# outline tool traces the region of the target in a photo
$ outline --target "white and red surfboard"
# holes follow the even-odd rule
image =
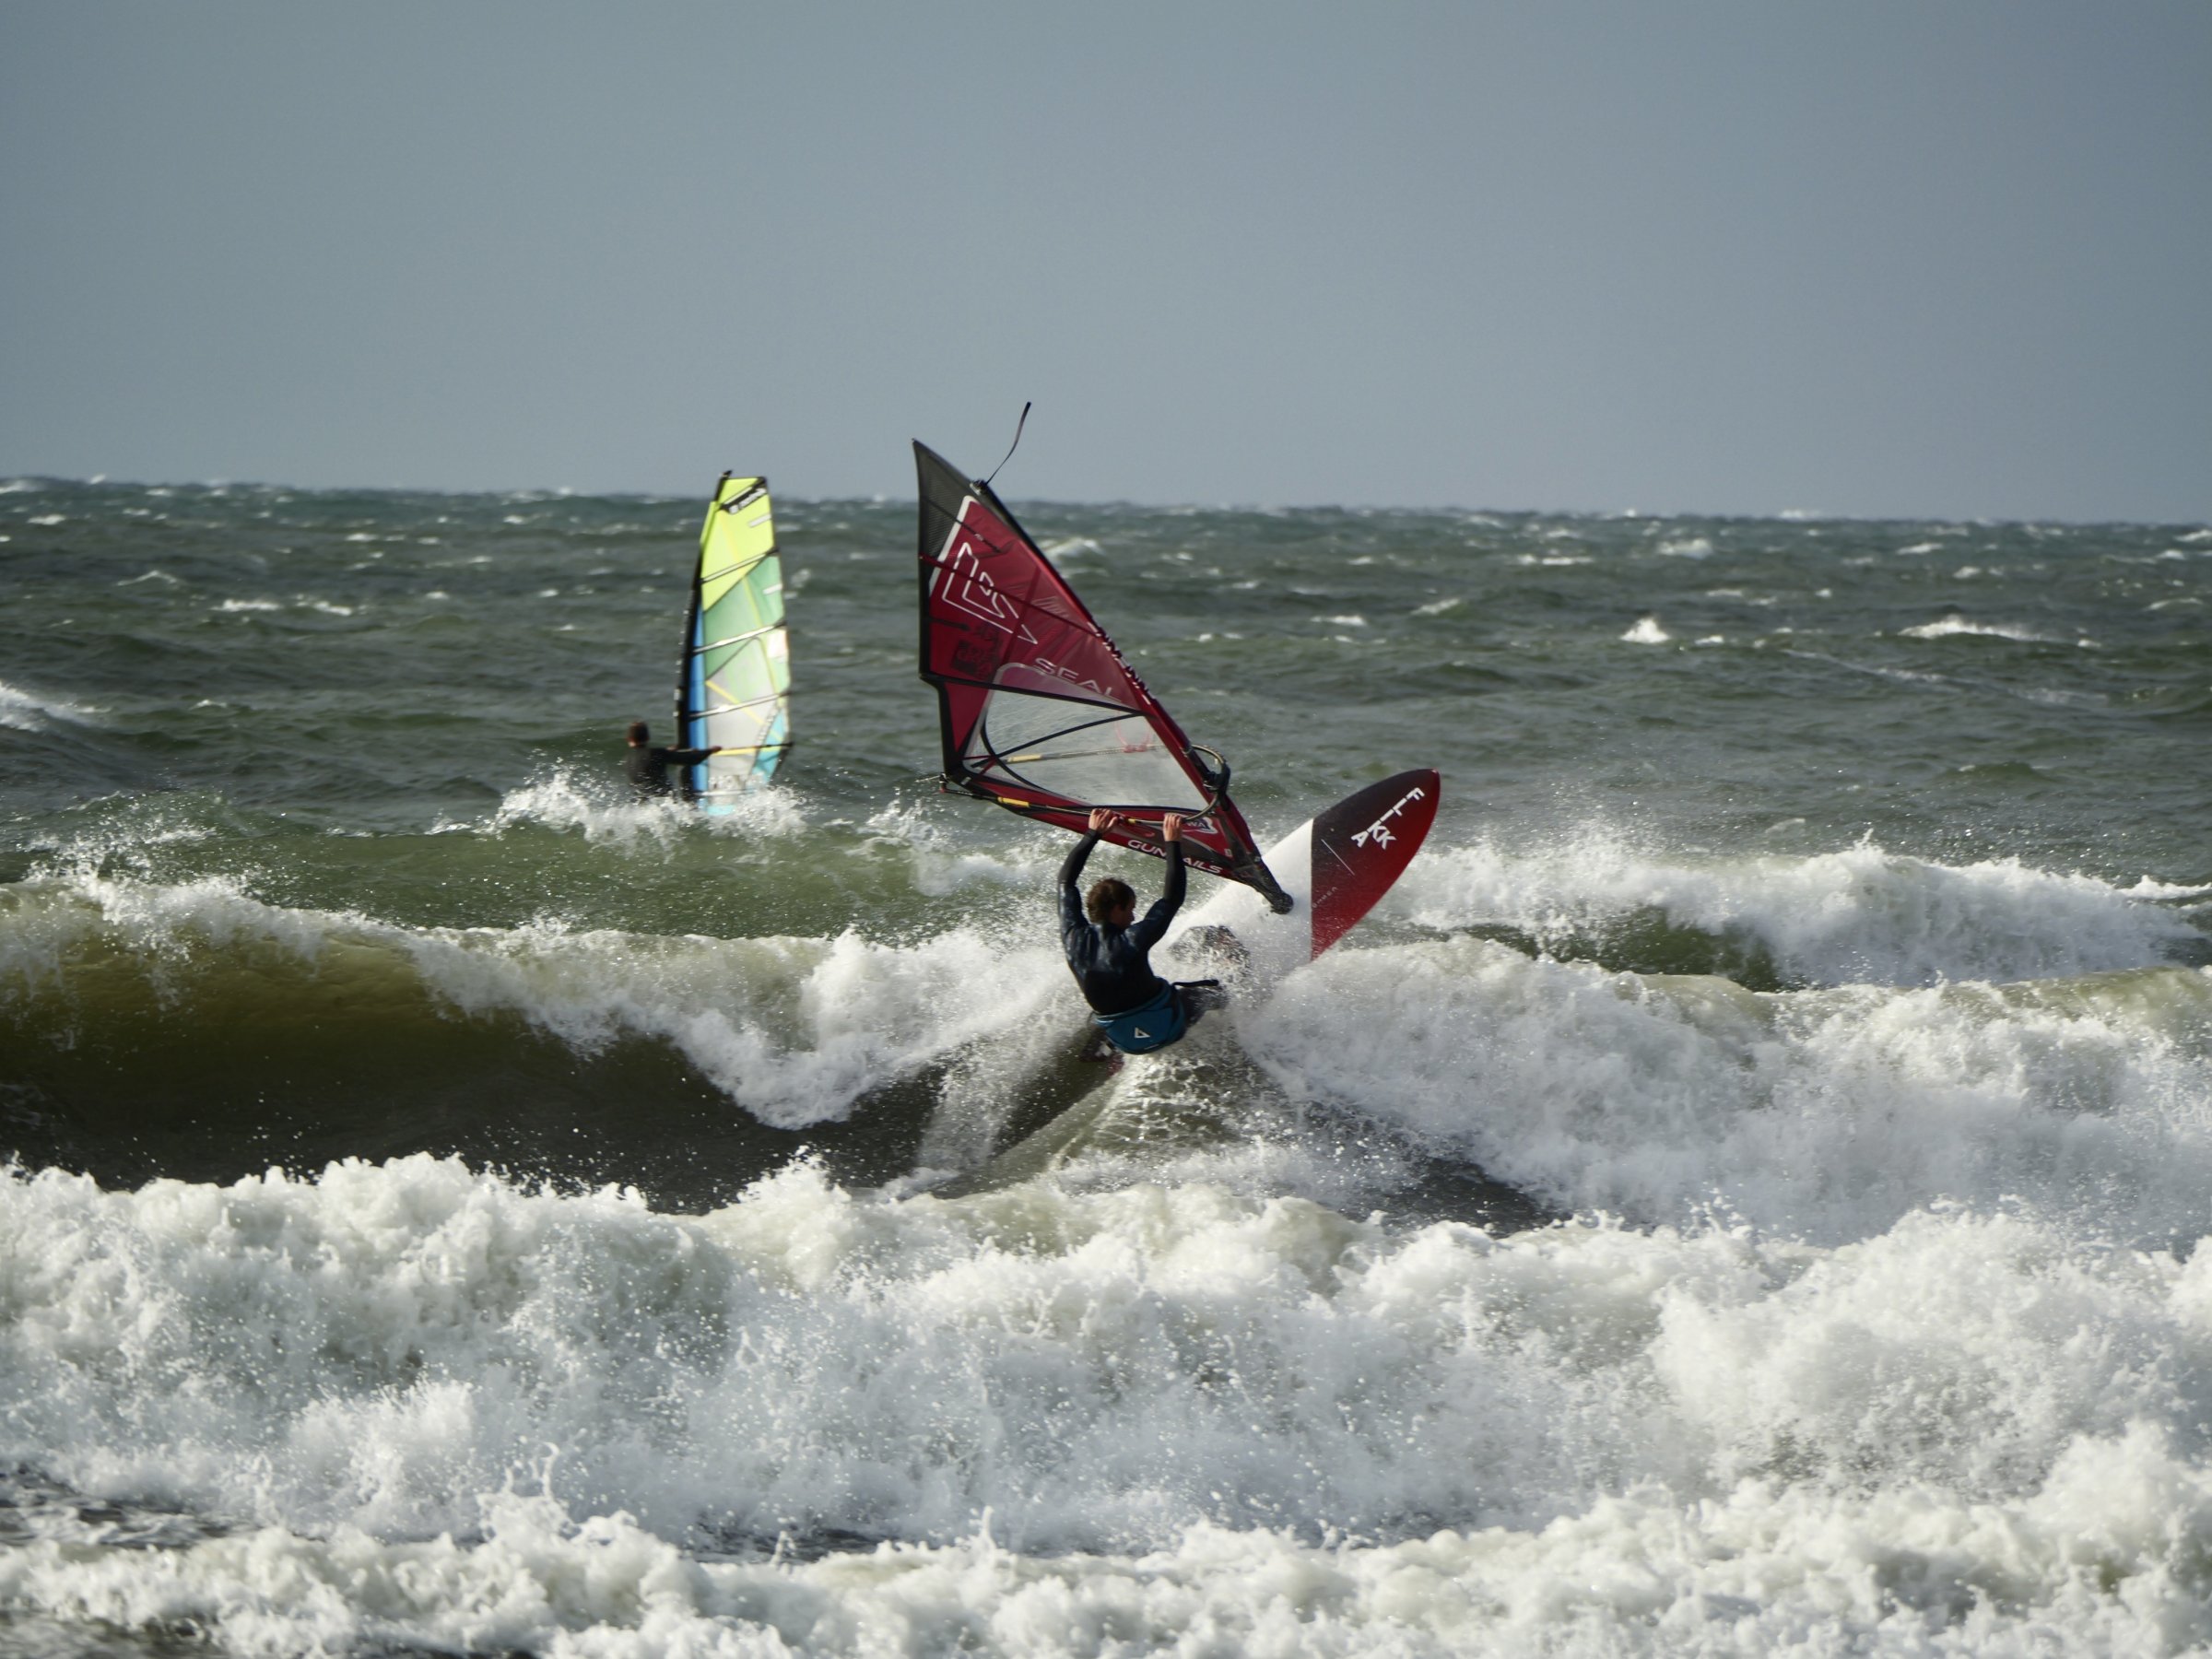
[[[1248,887],[1226,885],[1203,903],[1183,912],[1165,947],[1171,954],[1198,928],[1226,927],[1250,955],[1250,970],[1264,980],[1276,979],[1327,950],[1380,900],[1409,865],[1433,823],[1441,793],[1441,776],[1434,769],[1416,769],[1371,783],[1330,806],[1265,851],[1265,861],[1294,904],[1287,913],[1276,914],[1258,892]]]

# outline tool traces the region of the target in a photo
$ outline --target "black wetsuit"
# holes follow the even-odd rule
[[[664,796],[675,793],[666,770],[672,766],[688,767],[701,763],[708,758],[708,750],[654,747],[630,746],[623,759],[624,771],[633,790],[641,796]]]
[[[1126,930],[1093,924],[1087,917],[1077,882],[1088,857],[1100,838],[1094,833],[1085,835],[1065,862],[1060,876],[1060,921],[1065,955],[1088,1003],[1098,1013],[1111,1015],[1142,1007],[1167,991],[1167,984],[1151,969],[1147,958],[1177,912],[1184,897],[1186,879],[1181,841],[1168,842],[1169,870],[1162,897]]]

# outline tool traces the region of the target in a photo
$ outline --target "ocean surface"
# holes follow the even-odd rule
[[[728,820],[624,798],[621,726],[668,718],[699,499],[369,493],[18,480],[0,488],[0,1652],[44,1655],[2172,1654],[2212,1646],[2212,528],[1024,505],[1016,509],[1194,739],[1222,750],[1263,842],[1360,784],[1415,765],[1443,772],[1438,826],[1400,887],[1334,951],[1118,1074],[1080,1059],[1082,1012],[1053,941],[1050,886],[1066,838],[935,788],[935,700],[917,677],[913,502],[780,500],[799,742],[776,788]],[[1159,865],[1110,851],[1093,864],[1156,891]]]

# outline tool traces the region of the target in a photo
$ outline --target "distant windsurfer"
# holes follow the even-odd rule
[[[1114,1047],[1129,1053],[1143,1053],[1179,1041],[1206,1006],[1152,971],[1147,953],[1159,943],[1182,902],[1187,883],[1181,842],[1184,816],[1169,812],[1160,821],[1170,865],[1162,897],[1136,920],[1135,890],[1117,877],[1101,877],[1083,895],[1077,886],[1083,867],[1101,835],[1122,821],[1124,814],[1101,807],[1090,811],[1088,832],[1062,865],[1059,888],[1061,932],[1065,957],[1099,1026]]]
[[[666,797],[676,793],[668,775],[669,767],[694,767],[722,750],[722,745],[692,749],[652,746],[648,724],[638,720],[627,727],[628,750],[624,758],[624,771],[633,791],[641,798]]]

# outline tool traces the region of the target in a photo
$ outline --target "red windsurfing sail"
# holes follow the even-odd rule
[[[1229,769],[1220,757],[1192,743],[1150,693],[1088,610],[985,483],[966,478],[919,442],[921,676],[938,689],[945,785],[1083,834],[1092,807],[1110,806],[1130,817],[1106,838],[1141,852],[1165,856],[1157,828],[1164,812],[1185,814],[1184,859],[1192,866],[1254,887],[1279,911],[1291,904],[1259,855],[1247,825],[1228,796]]]

